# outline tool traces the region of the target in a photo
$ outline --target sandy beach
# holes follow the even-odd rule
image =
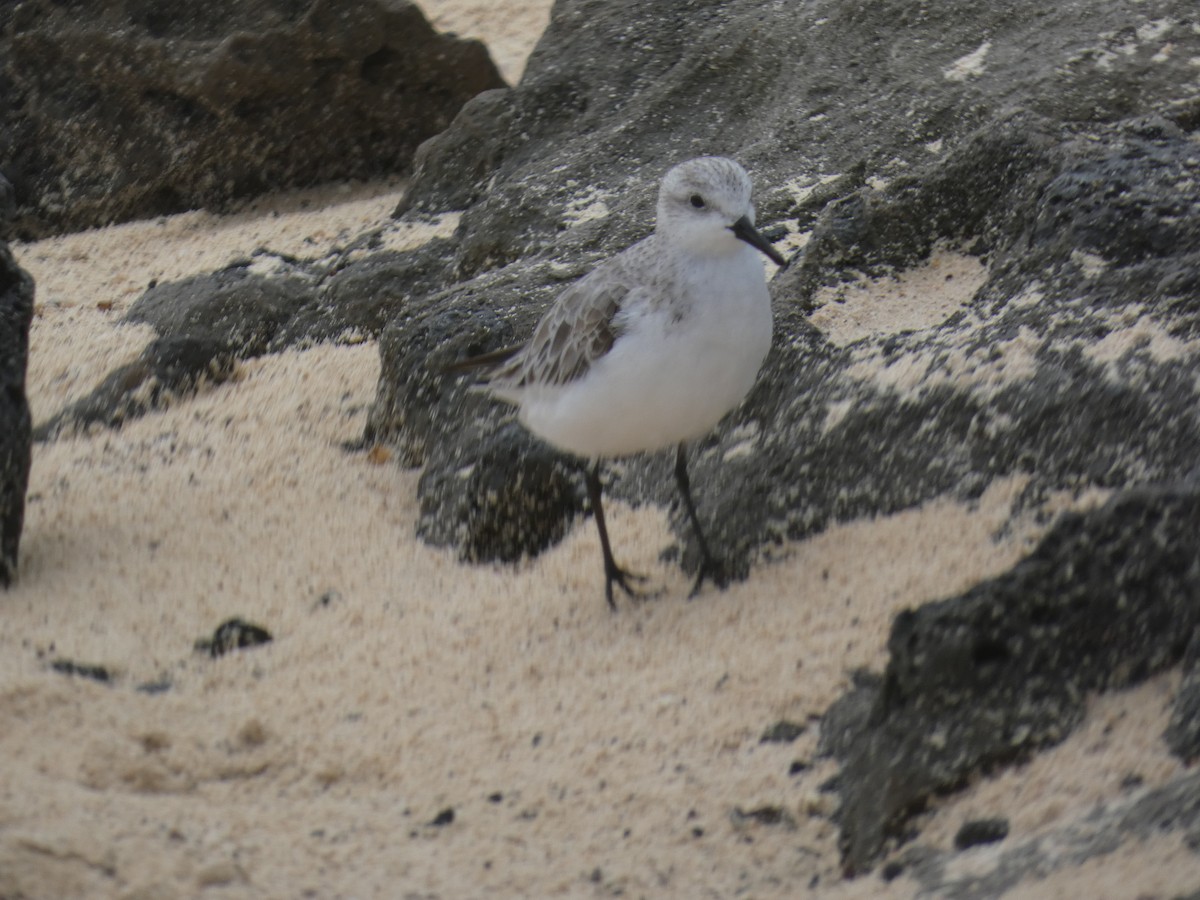
[[[893,615],[1004,571],[1028,551],[1050,524],[1012,511],[1023,480],[1000,482],[972,503],[941,499],[896,515],[835,526],[756,565],[747,581],[688,600],[689,580],[659,556],[673,541],[664,508],[610,506],[616,554],[663,589],[659,599],[611,614],[603,599],[600,554],[592,522],[580,519],[562,545],[516,567],[470,566],[415,539],[417,472],[342,446],[360,437],[380,368],[371,340],[285,352],[240,363],[235,379],[125,425],[35,446],[19,583],[0,598],[0,898],[677,897],[912,897],[911,881],[841,880],[832,795],[819,790],[837,768],[816,756],[819,715],[850,686],[855,669],[882,670]],[[148,284],[208,271],[260,248],[313,257],[360,231],[385,224],[396,246],[432,235],[387,223],[405,186],[395,181],[265,197],[230,215],[195,212],[14,246],[18,260],[38,281],[28,389],[39,422],[141,351],[154,332],[119,320]],[[1087,722],[1060,746],[945,799],[922,819],[924,843],[949,850],[963,821],[1002,815],[1011,822],[1006,846],[1058,829],[1125,795],[1131,774],[1149,788],[1183,771],[1161,742],[1176,676],[1167,674],[1131,691],[1092,699]],[[956,311],[981,264],[948,249],[929,264],[959,277],[869,281],[813,317],[833,339],[935,326]],[[1196,888],[1200,865],[1175,836],[1028,885],[1027,897],[1163,896]],[[516,79],[549,10],[544,1],[499,13],[486,3],[425,4],[437,26],[486,40],[507,79]],[[213,659],[192,646],[234,615],[270,629],[272,643]],[[761,743],[762,732],[782,719],[807,726],[793,743]],[[55,659],[106,667],[108,684],[53,670]],[[964,870],[1000,850],[993,845],[959,855]],[[1063,510],[1102,502],[1096,492],[1060,502]]]

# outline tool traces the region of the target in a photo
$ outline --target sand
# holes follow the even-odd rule
[[[341,447],[360,435],[378,376],[378,350],[370,341],[287,352],[243,363],[235,380],[123,427],[36,446],[19,584],[0,598],[0,897],[62,898],[459,897],[796,897],[813,884],[827,897],[911,896],[911,882],[840,881],[831,798],[817,789],[836,769],[816,756],[817,717],[849,684],[854,668],[882,669],[890,621],[898,610],[955,593],[1014,564],[1047,527],[1010,512],[1022,481],[1002,481],[970,505],[943,499],[889,517],[845,523],[775,554],[744,583],[688,601],[688,581],[658,555],[673,542],[665,510],[612,504],[610,527],[619,557],[665,589],[658,601],[608,612],[594,527],[582,519],[562,545],[519,567],[468,566],[415,540],[417,473]],[[346,186],[265,199],[232,216],[192,213],[14,247],[39,284],[29,384],[36,419],[44,418],[143,348],[151,331],[116,322],[147,283],[209,270],[260,247],[312,255],[389,215],[402,184]],[[927,841],[947,849],[960,822],[987,814],[1011,818],[1010,844],[1083,818],[1099,803],[1129,794],[1122,780],[1137,772],[1147,790],[1181,772],[1159,741],[1174,683],[1167,675],[1133,691],[1094,699],[1087,723],[1058,748],[943,801],[924,821]],[[1194,856],[1176,839],[1162,839],[1031,885],[1026,896],[1166,896],[1200,881]],[[977,264],[947,254],[936,263],[961,278],[929,278],[926,291],[892,278],[857,287],[841,322],[832,309],[823,323],[833,335],[934,327],[968,298],[957,286],[978,275]],[[235,614],[271,629],[273,643],[211,659],[192,644]],[[760,744],[762,731],[781,719],[811,724],[793,744]],[[56,658],[106,666],[109,685],[53,671]],[[450,4],[435,15],[479,16],[481,36],[498,15],[483,4]],[[781,824],[762,825],[743,815],[768,805],[785,811]],[[522,6],[530,21],[545,21],[546,3]],[[1093,494],[1061,507],[1101,501]]]

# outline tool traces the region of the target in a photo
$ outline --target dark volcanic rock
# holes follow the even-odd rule
[[[955,868],[957,851],[936,852],[930,848],[915,846],[900,855],[905,873],[918,883],[917,896],[956,900],[989,900],[993,898],[1025,896],[1018,890],[1022,884],[1033,885],[1052,874],[1110,854],[1124,846],[1167,836],[1177,836],[1195,852],[1200,843],[1200,774],[1188,772],[1155,789],[1138,792],[1130,798],[1099,807],[1081,819],[972,861],[967,871]]]
[[[62,674],[85,678],[107,684],[112,682],[112,675],[108,668],[102,665],[78,663],[67,659],[57,659],[51,663],[51,669]]]
[[[876,859],[888,838],[900,836],[908,816],[920,810],[931,796],[958,787],[970,773],[1016,759],[1043,745],[1060,741],[1083,716],[1086,692],[1125,687],[1178,662],[1200,618],[1200,558],[1195,551],[1195,535],[1200,533],[1200,484],[1191,482],[1171,487],[1133,489],[1121,493],[1095,512],[1068,515],[1050,531],[1031,555],[1006,574],[972,588],[962,596],[903,612],[896,620],[889,642],[890,661],[868,716],[840,719],[855,732],[837,734],[839,716],[828,716],[826,746],[837,748],[842,761],[840,822],[846,867],[859,873]]]
[[[433,545],[458,547],[464,559],[514,562],[560,541],[573,518],[583,510],[583,492],[580,464],[536,440],[514,422],[500,429],[481,436],[468,460],[456,468],[453,453],[438,454],[438,464],[427,467],[421,481],[421,512],[417,534]],[[443,532],[446,523],[454,523],[454,532]]]
[[[262,354],[283,323],[289,320],[299,308],[313,299],[314,291],[309,280],[297,274],[270,278],[251,272],[247,266],[238,265],[209,274],[196,276],[150,288],[134,303],[125,317],[127,321],[149,323],[162,337],[199,339],[223,346],[238,357],[250,357]]]
[[[415,4],[399,0],[346,3],[335,0],[210,0],[204,3],[103,0],[86,4],[33,0],[0,8],[0,57],[6,61],[0,85],[0,168],[17,187],[16,233],[27,237],[204,206],[210,207],[267,190],[348,178],[369,178],[405,170],[419,142],[443,129],[467,99],[503,83],[482,44],[435,33]]]
[[[989,818],[991,819],[972,820],[964,823],[955,835],[954,843],[956,848],[962,850],[977,846],[998,842],[1007,837],[1009,830],[1009,823],[1007,819],[1001,818]]]
[[[195,650],[208,653],[211,657],[216,658],[232,651],[249,648],[271,642],[274,636],[266,629],[236,616],[225,621],[215,629],[211,638],[198,639],[194,644]]]
[[[1164,737],[1172,752],[1191,764],[1200,758],[1200,629],[1192,635],[1186,651],[1183,664],[1183,677],[1175,699],[1169,724]]]
[[[29,334],[34,304],[34,287],[32,279],[16,263],[6,245],[0,242],[0,587],[8,587],[16,577],[20,539],[24,520],[25,498],[31,462],[31,416],[26,394],[26,375],[28,360]]]
[[[63,434],[84,431],[93,426],[119,428],[126,422],[173,402],[193,392],[204,382],[220,383],[229,379],[235,370],[236,357],[227,344],[217,338],[177,336],[157,339],[151,343],[135,362],[114,369],[89,395],[69,405],[35,430],[35,438],[39,441],[53,440]]]
[[[270,346],[275,349],[306,341],[336,340],[350,334],[360,337],[378,338],[385,325],[425,296],[441,289],[450,279],[448,241],[436,240],[413,251],[380,251],[336,267],[324,279],[316,296],[304,304],[275,335]]]

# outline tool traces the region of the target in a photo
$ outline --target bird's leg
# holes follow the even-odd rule
[[[723,590],[729,583],[729,577],[724,564],[712,554],[702,529],[691,494],[686,457],[686,444],[682,442],[678,446],[675,469],[676,480],[688,516],[693,527],[701,555],[701,562],[690,596],[694,597],[699,591],[702,584],[707,578]]]
[[[600,464],[598,460],[584,471],[589,498],[599,534],[604,561],[606,599],[613,612],[617,609],[613,597],[613,583],[617,583],[631,599],[640,599],[646,595],[628,582],[645,580],[645,576],[628,572],[617,565],[613,556],[609,540],[602,504],[602,486],[600,478]]]

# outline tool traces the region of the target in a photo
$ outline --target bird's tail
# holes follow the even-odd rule
[[[458,375],[478,370],[493,369],[508,361],[523,349],[524,344],[499,349],[448,364],[441,369],[443,375]]]

